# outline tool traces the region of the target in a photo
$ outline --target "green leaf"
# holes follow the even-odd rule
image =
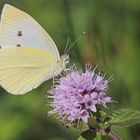
[[[100,134],[97,134],[95,138],[91,140],[102,140],[102,138]],[[86,139],[81,136],[76,140],[89,140],[87,139]]]
[[[76,140],[87,140],[81,136]]]
[[[87,130],[83,132],[82,133],[78,140],[94,140],[95,137],[96,139],[96,132],[90,129]]]
[[[102,138],[103,137],[99,134],[96,135],[96,140],[101,140]]]
[[[111,126],[115,125],[113,126],[128,127],[134,125],[138,123],[140,123],[140,111],[126,108],[127,109],[122,109],[118,110],[113,113],[111,118],[108,122],[110,125]]]
[[[91,129],[95,128],[98,128],[99,127],[97,121],[96,122],[96,117],[94,116],[90,116],[90,118],[88,120],[88,124],[89,128],[93,128]]]

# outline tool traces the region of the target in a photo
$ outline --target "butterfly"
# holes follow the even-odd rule
[[[65,66],[69,61],[69,57],[66,53],[60,57],[58,50],[54,42],[47,32],[42,28],[40,24],[35,21],[32,17],[25,12],[15,7],[8,4],[5,4],[2,11],[0,25],[0,85],[6,90],[10,93],[16,95],[21,95],[26,93],[38,87],[42,83],[47,80],[54,77],[61,73]]]

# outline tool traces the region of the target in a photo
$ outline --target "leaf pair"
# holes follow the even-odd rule
[[[127,108],[123,109],[120,109],[111,113],[107,113],[108,115],[109,120],[103,123],[107,123],[108,128],[111,128],[115,126],[116,127],[128,127],[134,125],[138,123],[140,123],[140,111]],[[80,140],[101,140],[101,135],[109,135],[109,132],[107,133],[105,128],[100,128],[105,132],[104,134],[100,134],[96,131],[96,127],[97,126],[93,126],[94,129],[95,127],[95,130],[89,129],[88,129],[81,133],[81,136],[77,139]],[[92,124],[91,122],[90,124]],[[94,124],[96,124],[95,122]],[[110,131],[111,133],[111,130]]]

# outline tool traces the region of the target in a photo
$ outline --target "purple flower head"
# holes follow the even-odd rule
[[[96,112],[97,110],[96,105],[102,105],[106,107],[107,103],[111,102],[111,97],[107,96],[108,82],[108,80],[105,80],[103,76],[100,74],[96,74],[94,70],[92,70],[92,66],[86,65],[86,69],[85,72],[77,71],[75,64],[74,66],[70,68],[65,76],[58,79],[56,85],[52,87],[52,89],[48,91],[50,92],[51,96],[49,96],[52,100],[50,104],[49,105],[53,107],[53,110],[48,113],[52,114],[57,113],[60,117],[65,119],[66,118],[68,122],[72,122],[76,120],[80,120],[80,119],[87,123],[90,115],[90,112]]]

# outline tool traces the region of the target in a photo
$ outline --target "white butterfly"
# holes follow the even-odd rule
[[[10,5],[5,4],[2,12],[0,26],[0,85],[10,93],[15,95],[19,95],[24,94],[33,89],[38,87],[42,83],[47,80],[59,74],[65,67],[65,66],[69,61],[69,55],[64,55],[60,57],[59,53],[55,44],[51,38],[48,34],[31,16],[24,12]]]

